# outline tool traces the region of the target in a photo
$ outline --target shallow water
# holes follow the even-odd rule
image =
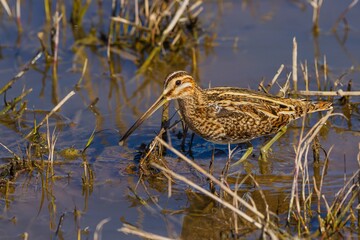
[[[93,238],[96,227],[102,219],[108,219],[101,232],[103,239],[139,239],[131,235],[125,235],[117,230],[126,222],[155,234],[186,239],[215,239],[229,236],[232,228],[229,223],[231,215],[226,209],[220,208],[211,200],[179,181],[173,184],[172,195],[168,197],[168,182],[163,179],[150,178],[138,183],[139,175],[128,167],[137,164],[138,150],[153,139],[160,128],[160,110],[131,135],[125,148],[117,145],[120,137],[135,120],[144,112],[161,93],[163,78],[171,71],[182,69],[192,72],[202,86],[233,86],[256,89],[261,80],[270,81],[282,63],[286,66],[278,82],[283,85],[292,65],[292,39],[296,37],[298,44],[298,60],[303,63],[307,60],[311,80],[309,89],[316,90],[314,58],[323,63],[324,55],[329,68],[327,83],[322,82],[329,87],[335,82],[345,91],[350,79],[354,90],[360,89],[360,29],[357,24],[360,20],[358,4],[345,16],[350,28],[346,33],[341,23],[336,34],[330,31],[337,18],[351,1],[326,1],[321,9],[320,22],[321,33],[315,38],[311,30],[312,8],[304,1],[276,1],[271,2],[255,1],[208,1],[203,4],[204,9],[199,20],[208,32],[217,36],[210,45],[202,38],[194,51],[199,62],[195,69],[185,57],[178,56],[178,62],[173,65],[164,64],[144,74],[136,75],[138,65],[132,60],[141,58],[135,53],[121,52],[114,60],[117,78],[110,78],[106,54],[106,45],[96,44],[92,47],[81,45],[78,39],[81,31],[73,31],[69,24],[63,28],[60,37],[58,80],[54,81],[52,70],[41,60],[24,75],[6,94],[8,100],[20,94],[25,86],[34,89],[26,98],[29,108],[17,124],[11,125],[2,120],[0,126],[0,142],[20,156],[25,156],[26,141],[23,137],[32,129],[34,118],[39,123],[47,113],[38,113],[38,109],[50,111],[74,86],[79,80],[84,59],[88,58],[88,67],[83,80],[83,88],[73,96],[49,122],[51,131],[56,127],[59,136],[55,146],[59,150],[71,147],[83,149],[93,130],[98,131],[92,144],[84,156],[69,159],[57,154],[53,175],[49,176],[37,170],[21,172],[13,179],[7,192],[0,191],[0,235],[2,239],[17,239],[23,233],[28,233],[30,239],[75,239],[80,228],[81,239]],[[287,214],[288,200],[292,186],[295,154],[294,147],[298,142],[301,130],[301,119],[290,125],[287,132],[272,148],[268,163],[262,164],[258,162],[259,148],[267,139],[253,140],[254,153],[246,162],[230,172],[253,173],[266,197],[270,210],[283,217]],[[331,118],[319,136],[321,146],[327,151],[332,148],[322,191],[329,202],[344,184],[344,178],[348,179],[359,167],[357,160],[360,128],[359,97],[352,97],[353,108],[349,109],[340,104],[337,97],[334,101],[334,112],[345,114],[348,119],[337,117]],[[45,25],[43,5],[34,1],[22,3],[22,24],[24,31],[19,36],[15,22],[2,11],[0,30],[0,87],[9,81],[35,54],[40,45],[36,35],[40,31],[48,32],[49,26]],[[190,158],[207,170],[215,147],[214,175],[219,176],[227,158],[227,147],[209,143],[195,135]],[[82,30],[88,32],[91,27],[107,31],[110,11],[110,1],[104,1],[102,15],[98,10],[96,3],[92,3],[86,15]],[[171,169],[204,187],[208,187],[207,179],[167,150],[165,159]],[[262,210],[260,192],[251,184],[244,183],[239,194],[250,194]],[[94,175],[94,179],[89,186],[82,182],[85,159]],[[182,129],[179,123],[170,134],[172,145],[177,149],[181,150],[181,141],[176,135]],[[317,113],[311,115],[306,124],[306,131],[324,114]],[[0,146],[0,163],[6,163],[11,154]],[[258,237],[244,221],[242,228],[244,236]],[[311,176],[319,176],[310,156],[309,170]],[[299,70],[299,89],[306,89]],[[95,98],[99,98],[95,110],[88,107]],[[349,228],[348,235],[355,235],[358,227]],[[232,184],[237,180],[232,177],[228,182]],[[136,189],[137,197],[130,189]],[[279,87],[274,86],[273,94]],[[325,157],[321,154],[322,163]]]

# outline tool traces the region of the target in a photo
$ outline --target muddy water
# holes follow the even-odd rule
[[[139,175],[128,166],[135,165],[141,144],[148,144],[160,128],[160,110],[129,138],[126,148],[117,146],[120,135],[147,109],[160,93],[164,76],[174,70],[183,69],[191,71],[203,87],[214,86],[235,86],[256,89],[261,80],[270,81],[282,63],[286,66],[279,80],[280,85],[286,81],[286,74],[291,71],[293,37],[297,38],[299,62],[309,62],[310,90],[317,90],[314,74],[314,58],[324,64],[324,55],[329,68],[327,80],[321,76],[323,86],[333,86],[334,82],[345,91],[349,80],[353,80],[353,90],[360,90],[360,52],[359,5],[347,14],[348,32],[341,23],[336,34],[330,30],[350,1],[326,1],[321,11],[319,36],[314,37],[311,30],[312,9],[306,2],[278,0],[264,3],[260,1],[206,1],[200,20],[206,30],[217,37],[209,43],[202,39],[195,51],[198,62],[196,70],[185,58],[179,57],[177,64],[166,66],[162,65],[146,74],[136,76],[138,55],[122,51],[114,60],[117,74],[115,78],[109,77],[105,46],[98,43],[88,48],[77,41],[80,30],[72,30],[69,24],[63,28],[60,37],[58,80],[54,80],[52,70],[41,60],[32,68],[8,92],[6,97],[10,99],[18,95],[25,86],[34,90],[27,96],[28,110],[17,124],[7,124],[5,120],[0,126],[0,142],[21,156],[25,156],[26,141],[22,137],[29,132],[35,119],[40,122],[46,114],[37,110],[50,110],[70,91],[79,80],[84,59],[88,58],[88,67],[83,80],[83,88],[64,105],[55,117],[51,118],[49,123],[51,131],[56,127],[57,136],[56,149],[60,150],[70,147],[83,149],[93,130],[98,131],[92,144],[83,157],[66,158],[59,154],[54,158],[58,161],[51,176],[37,170],[20,173],[0,196],[0,239],[18,239],[21,234],[28,233],[31,239],[46,239],[53,238],[74,239],[80,233],[82,239],[92,239],[97,225],[104,219],[109,220],[101,230],[103,239],[138,239],[117,231],[125,221],[144,230],[165,236],[191,239],[228,237],[233,227],[229,221],[230,212],[216,206],[214,202],[180,182],[173,185],[171,198],[168,194],[167,180],[150,178],[138,183]],[[239,172],[242,177],[250,172],[254,174],[267,199],[270,209],[284,219],[288,208],[288,200],[292,183],[295,153],[294,148],[300,136],[301,120],[290,125],[288,132],[272,148],[267,164],[258,163],[259,148],[267,139],[254,140],[254,153],[247,161],[230,172]],[[358,102],[360,97],[352,97],[353,108],[343,107],[335,97],[335,112],[345,114],[349,119],[338,117],[331,119],[319,137],[322,147],[327,151],[332,148],[323,188],[323,192],[330,201],[354,171],[359,168],[357,160],[360,127]],[[50,31],[45,23],[43,5],[36,2],[22,4],[22,21],[23,31],[19,36],[15,22],[2,11],[0,31],[0,87],[9,81],[40,47],[37,37],[39,31]],[[219,176],[227,158],[227,147],[209,143],[195,135],[190,157],[207,170],[212,153],[215,147],[214,175]],[[107,31],[110,3],[104,3],[103,12],[93,2],[85,17],[82,30],[86,32],[92,27]],[[166,161],[170,168],[203,186],[208,187],[208,180],[170,152],[166,152]],[[249,194],[258,204],[259,209],[263,209],[261,197],[252,184],[245,182],[240,191],[244,195]],[[170,133],[173,146],[181,150],[181,141],[176,134],[182,129],[180,125]],[[95,178],[84,185],[84,162],[86,161]],[[306,131],[320,118],[322,114],[313,114],[306,123]],[[6,163],[11,154],[0,147],[0,163]],[[244,222],[242,228],[244,236],[258,236],[255,232],[249,233],[250,226]],[[318,170],[310,161],[309,168],[311,176],[318,177]],[[94,109],[87,108],[95,98],[100,98]],[[298,89],[306,89],[301,79]],[[74,51],[81,51],[81,56],[75,55]],[[136,195],[129,189],[136,190]]]

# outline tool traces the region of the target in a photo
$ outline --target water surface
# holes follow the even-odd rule
[[[106,47],[103,43],[95,43],[91,46],[81,44],[81,31],[88,33],[92,27],[107,32],[110,14],[110,2],[105,1],[101,13],[95,1],[91,4],[80,29],[72,29],[68,20],[66,27],[62,26],[59,51],[58,80],[54,80],[52,69],[41,59],[7,93],[6,98],[10,99],[20,94],[25,87],[34,89],[26,98],[28,105],[27,111],[17,124],[9,125],[4,122],[0,125],[0,141],[20,156],[26,156],[24,136],[31,130],[34,120],[41,121],[46,113],[38,112],[39,109],[49,111],[73,88],[80,78],[84,59],[88,59],[88,67],[83,80],[83,87],[58,112],[56,117],[51,118],[49,124],[51,131],[56,127],[58,137],[55,148],[59,150],[69,148],[83,149],[93,130],[97,130],[94,141],[84,156],[71,159],[56,154],[57,163],[52,177],[36,170],[21,173],[13,180],[7,192],[0,192],[0,235],[4,239],[18,239],[21,234],[28,233],[30,239],[75,239],[80,228],[81,239],[92,239],[97,225],[102,219],[108,219],[102,230],[102,239],[138,239],[117,231],[125,221],[147,231],[164,236],[188,239],[216,239],[229,233],[232,229],[228,221],[231,213],[219,207],[211,200],[179,181],[173,184],[171,197],[168,196],[168,182],[164,179],[145,178],[139,183],[139,175],[128,166],[136,166],[139,150],[142,144],[148,144],[160,129],[160,110],[131,135],[125,148],[118,146],[118,140],[127,129],[155,100],[160,95],[164,77],[172,71],[181,69],[191,72],[203,87],[214,86],[232,86],[256,89],[261,80],[270,81],[282,63],[286,66],[279,78],[279,83],[284,84],[287,74],[291,72],[293,37],[297,39],[299,63],[308,63],[311,90],[317,90],[314,62],[316,58],[321,65],[326,61],[329,69],[326,83],[321,71],[322,84],[326,90],[335,85],[345,91],[350,79],[354,90],[359,90],[360,30],[357,24],[360,20],[358,5],[345,16],[350,28],[346,31],[341,22],[336,33],[330,30],[342,12],[351,1],[325,1],[320,16],[320,35],[314,36],[312,32],[312,9],[306,1],[285,1],[277,0],[272,2],[254,1],[206,1],[199,19],[206,33],[214,38],[210,43],[202,37],[194,51],[198,60],[197,68],[193,68],[189,59],[182,56],[171,56],[179,60],[173,65],[162,65],[140,74],[136,74],[138,54],[124,51],[114,60],[117,75],[111,79],[107,62]],[[327,151],[332,147],[322,193],[330,200],[359,166],[357,160],[360,128],[359,119],[359,97],[351,98],[352,108],[340,105],[338,98],[334,98],[334,112],[345,114],[349,119],[338,117],[330,119],[319,136],[321,147]],[[273,147],[267,164],[258,164],[259,148],[268,138],[253,141],[255,150],[246,163],[230,171],[244,174],[252,172],[263,190],[272,211],[282,216],[286,215],[293,176],[295,154],[294,149],[298,142],[301,130],[301,120],[290,125],[288,131]],[[9,81],[35,54],[40,45],[36,35],[40,31],[48,32],[42,2],[31,1],[22,3],[22,34],[18,33],[15,21],[2,12],[0,30],[0,87]],[[215,149],[214,175],[219,176],[227,158],[227,146],[213,145],[195,135],[191,157],[203,168],[208,169],[213,150]],[[208,180],[167,150],[165,159],[170,168],[203,186],[208,187]],[[239,194],[250,194],[261,208],[261,197],[252,184],[243,184]],[[182,129],[179,124],[170,134],[172,145],[177,149],[181,150],[181,140],[176,135]],[[85,159],[94,175],[90,185],[83,183]],[[307,131],[323,114],[311,114],[305,125]],[[1,163],[6,163],[11,154],[0,147]],[[299,89],[306,89],[299,70]],[[318,174],[310,161],[309,168],[311,176]],[[259,235],[246,235],[247,224],[243,222],[244,236],[255,237]],[[87,107],[97,98],[96,109]],[[274,86],[272,92],[276,93],[279,86]],[[170,111],[174,114],[174,103]],[[65,4],[70,10],[71,4]],[[136,195],[129,189],[136,190]],[[57,231],[60,222],[62,227]]]

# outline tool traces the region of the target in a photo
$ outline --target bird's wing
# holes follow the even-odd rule
[[[282,98],[245,89],[235,88],[213,88],[211,89],[207,89],[208,93],[208,97],[209,107],[213,108],[217,117],[221,117],[233,115],[236,116],[247,115],[255,120],[263,120],[269,118],[277,119],[282,115],[290,115],[293,119],[296,111],[292,102],[290,102],[295,100]]]

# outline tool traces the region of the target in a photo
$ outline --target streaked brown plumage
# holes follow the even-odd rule
[[[222,144],[245,142],[255,138],[276,133],[283,127],[289,124],[291,121],[301,117],[305,114],[320,111],[332,109],[331,102],[313,102],[296,99],[286,98],[282,98],[246,89],[227,87],[220,87],[205,89],[201,89],[196,83],[192,76],[182,70],[168,75],[164,83],[164,89],[162,94],[156,102],[137,121],[124,135],[120,141],[121,145],[133,131],[146,119],[167,101],[174,99],[178,100],[181,116],[190,129],[203,138],[211,142]]]

